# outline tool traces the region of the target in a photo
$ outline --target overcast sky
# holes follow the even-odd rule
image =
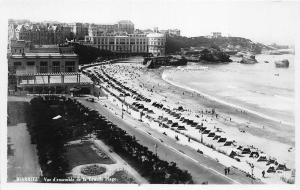
[[[237,36],[249,38],[255,41],[267,43],[274,42],[288,44],[293,44],[293,40],[296,34],[300,34],[299,26],[300,10],[300,5],[299,1],[229,1],[219,1],[183,0],[116,0],[112,1],[104,0],[59,0],[55,1],[47,0],[0,0],[7,16],[11,18],[28,19],[35,21],[50,20],[54,20],[64,22],[82,22],[105,23],[113,23],[124,18],[130,20],[135,24],[135,28],[145,29],[157,26],[161,29],[176,28],[181,30],[182,35],[191,36],[207,35],[214,31],[218,31],[225,35]]]

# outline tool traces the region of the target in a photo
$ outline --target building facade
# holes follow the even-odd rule
[[[165,50],[166,38],[165,34],[157,33],[151,33],[147,35],[148,41],[148,53],[150,53],[154,56],[164,56],[165,54]]]
[[[221,32],[212,32],[212,38],[217,38],[222,37],[222,36]]]
[[[51,44],[60,44],[65,42],[66,38],[69,38],[71,34],[72,28],[68,26],[58,25],[53,25],[35,24],[27,25],[23,24],[19,25],[10,24],[9,27],[9,34],[8,39],[9,41],[14,38],[18,40],[23,40],[33,42],[31,43],[40,45]],[[81,35],[85,35],[87,33],[85,33]]]
[[[111,52],[132,53],[147,53],[148,51],[148,42],[147,38],[145,34],[129,34],[127,35],[111,35],[95,36],[91,37],[87,36],[85,41],[88,41],[90,45],[99,49],[113,51]]]
[[[28,74],[47,73],[58,73],[69,72],[73,73],[78,71],[78,67],[79,59],[77,55],[70,51],[70,47],[61,47],[56,46],[56,48],[47,46],[46,47],[34,48],[30,49],[26,47],[26,44],[21,41],[20,42],[12,44],[12,50],[16,50],[9,55],[8,58],[9,73],[16,74],[14,75],[19,76]]]
[[[118,32],[126,32],[128,34],[133,34],[134,32],[134,25],[131,21],[127,20],[122,20],[117,23],[118,28]]]

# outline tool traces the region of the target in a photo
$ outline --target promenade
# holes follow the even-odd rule
[[[224,166],[216,161],[204,155],[198,153],[190,147],[176,143],[175,139],[166,136],[156,130],[152,129],[148,125],[133,118],[129,115],[125,113],[123,120],[121,117],[121,110],[116,106],[112,104],[108,100],[102,99],[95,103],[89,102],[83,97],[79,97],[78,100],[84,105],[97,111],[119,127],[126,131],[129,135],[135,136],[140,144],[147,147],[152,151],[156,153],[160,158],[169,162],[175,162],[180,168],[189,171],[193,177],[194,182],[200,184],[207,181],[210,184],[242,184],[261,183],[259,182],[247,177],[244,173],[232,168],[229,175],[224,175]]]

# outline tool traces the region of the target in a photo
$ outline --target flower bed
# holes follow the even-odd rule
[[[101,167],[97,165],[92,165],[84,167],[81,169],[81,173],[88,176],[93,176],[100,175],[106,172],[106,168],[105,167]]]

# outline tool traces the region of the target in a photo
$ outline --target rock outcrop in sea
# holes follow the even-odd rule
[[[208,48],[210,49],[205,49],[200,52],[200,61],[205,61],[213,63],[229,62],[233,61],[230,58],[230,56],[224,52],[220,50],[212,48]]]
[[[254,64],[258,62],[255,58],[255,55],[244,55],[241,60],[240,63],[245,64]]]
[[[289,61],[286,59],[279,61],[275,61],[275,66],[278,68],[288,68],[289,66]]]

